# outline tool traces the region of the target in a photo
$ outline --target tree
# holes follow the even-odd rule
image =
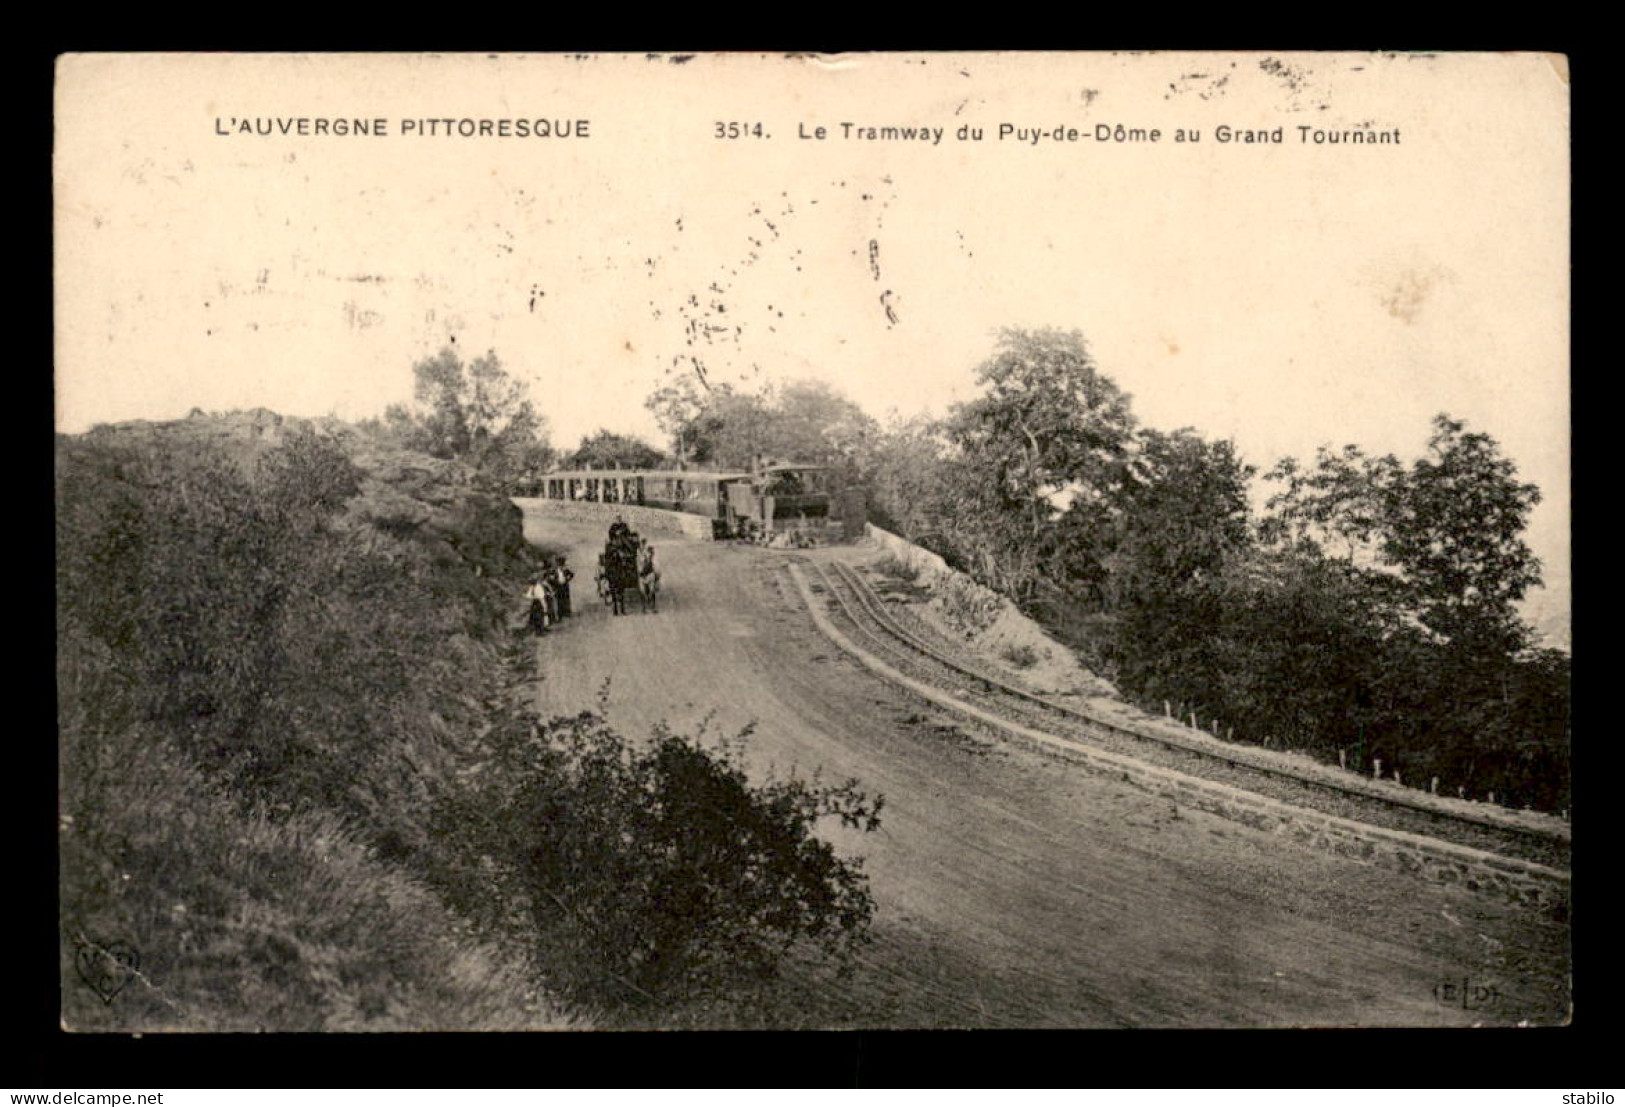
[[[1128,447],[1134,425],[1127,395],[1099,371],[1080,332],[1004,330],[1000,335],[995,355],[976,371],[985,394],[952,410],[944,430],[955,451],[942,475],[967,552],[983,579],[1020,601],[1029,595],[1040,574],[1039,545],[1055,517],[1079,500],[1099,500],[1125,478]]]
[[[413,366],[415,409],[393,404],[385,412],[385,423],[398,432],[409,447],[438,457],[468,462],[485,483],[504,485],[545,464],[550,452],[546,439],[546,420],[535,411],[522,384],[506,374],[493,350],[467,364],[450,346]]]
[[[946,446],[939,424],[920,415],[904,421],[894,414],[871,448],[864,474],[870,491],[871,515],[878,524],[935,550],[944,548],[946,516],[939,510]]]
[[[1364,569],[1387,574],[1400,586],[1391,593],[1418,621],[1445,640],[1496,654],[1513,654],[1527,642],[1528,631],[1515,612],[1515,604],[1540,581],[1540,564],[1520,536],[1541,493],[1535,485],[1518,482],[1514,463],[1500,456],[1498,445],[1487,434],[1466,432],[1465,424],[1440,413],[1434,420],[1427,453],[1408,468],[1393,457],[1370,458],[1352,444],[1336,454],[1322,447],[1312,471],[1287,458],[1267,475],[1287,487],[1268,501],[1273,514],[1263,530],[1274,541],[1295,541]]]
[[[878,435],[878,425],[859,406],[822,381],[796,380],[777,388],[770,386],[757,393],[741,393],[726,385],[715,385],[702,393],[689,376],[655,391],[645,402],[671,440],[674,453],[683,461],[742,469],[750,467],[758,455],[815,464],[863,464]]]
[[[1501,456],[1494,440],[1483,433],[1465,433],[1465,424],[1442,414],[1436,417],[1427,455],[1415,462],[1404,480],[1389,486],[1381,556],[1404,573],[1413,586],[1419,616],[1432,630],[1455,642],[1473,641],[1502,653],[1511,653],[1526,643],[1528,632],[1515,612],[1515,604],[1541,581],[1540,564],[1520,535],[1541,495],[1537,486],[1517,481],[1515,464]]]
[[[1395,456],[1371,457],[1352,443],[1338,452],[1320,446],[1313,469],[1305,469],[1293,458],[1284,458],[1266,476],[1267,480],[1286,483],[1285,490],[1272,496],[1267,505],[1272,514],[1261,524],[1261,535],[1273,544],[1289,542],[1302,544],[1367,568],[1379,560],[1375,544],[1384,524],[1387,492],[1404,474]]]
[[[860,463],[872,450],[878,434],[878,424],[856,404],[829,385],[816,380],[795,380],[778,390],[764,434],[763,451],[775,457],[815,464]]]
[[[583,437],[579,446],[567,461],[567,468],[626,469],[648,469],[664,467],[667,459],[659,450],[636,437],[614,433],[606,429],[601,429],[591,435]]]
[[[1232,555],[1245,551],[1250,541],[1248,485],[1255,470],[1241,462],[1230,440],[1208,442],[1187,427],[1170,434],[1147,429],[1137,433],[1134,452],[1124,480],[1108,496],[1116,531],[1112,554],[1113,591],[1121,595],[1168,593],[1221,572]]]
[[[654,415],[661,428],[668,436],[672,451],[680,464],[704,464],[715,459],[716,439],[721,429],[721,419],[713,408],[713,397],[732,393],[728,385],[713,386],[702,393],[694,377],[684,373],[674,383],[658,389],[645,400],[645,405]]]

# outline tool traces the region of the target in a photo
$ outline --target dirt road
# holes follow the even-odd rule
[[[539,708],[548,715],[593,708],[607,679],[609,718],[627,733],[642,734],[660,720],[689,731],[706,718],[719,734],[756,724],[749,748],[752,770],[854,777],[887,800],[880,832],[830,837],[863,858],[879,908],[863,963],[843,978],[813,967],[791,975],[759,1016],[764,1023],[823,1027],[1414,1026],[1560,1022],[1568,1011],[1568,928],[1526,909],[1305,849],[976,733],[883,682],[842,654],[817,631],[786,575],[787,557],[864,556],[860,550],[792,554],[721,544],[656,541],[664,582],[660,613],[612,617],[593,597],[590,577],[603,532],[526,513],[528,538],[571,548],[577,615],[537,643]]]

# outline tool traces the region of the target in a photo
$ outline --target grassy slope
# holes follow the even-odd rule
[[[348,742],[373,743],[355,756],[354,803],[308,802],[245,790],[201,753],[196,728],[122,706],[149,704],[152,670],[136,645],[99,638],[76,611],[65,616],[59,641],[61,784],[61,963],[64,1025],[73,1030],[318,1030],[511,1029],[567,1025],[569,1020],[534,987],[522,955],[482,940],[401,863],[421,842],[422,778],[445,770],[444,746],[477,722],[479,701],[499,693],[502,577],[516,569],[517,525],[500,499],[471,493],[447,465],[367,444],[330,425],[316,429],[361,464],[364,480],[334,527],[335,566],[365,557],[398,570],[411,589],[309,583],[309,595],[289,599],[276,630],[293,648],[361,657],[356,628],[389,642],[404,627],[434,619],[440,655],[414,681],[441,708],[428,723],[413,723],[424,704],[400,698],[360,706],[334,701],[368,694],[368,685],[310,661],[286,715],[290,731],[315,716],[305,743],[342,767]],[[79,559],[109,578],[146,556],[128,588],[159,587],[176,560],[135,545],[109,561],[96,543],[97,511],[72,516],[64,497],[111,491],[138,505],[160,502],[179,458],[214,449],[238,461],[245,473],[295,427],[268,412],[102,430],[59,449],[59,560]],[[153,550],[208,548],[212,536],[166,532],[163,512],[153,511],[137,529]],[[99,469],[104,449],[134,450],[142,464]],[[223,702],[235,692],[228,669],[217,681]],[[145,613],[146,594],[126,595],[124,603]],[[59,592],[59,607],[67,612],[77,599]],[[360,717],[372,735],[346,731]],[[425,610],[402,610],[417,594]]]

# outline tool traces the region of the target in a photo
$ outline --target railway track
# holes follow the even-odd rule
[[[1290,766],[1275,764],[1249,748],[1127,727],[1021,688],[985,668],[969,662],[898,621],[855,569],[845,563],[808,560],[801,562],[813,573],[812,590],[825,601],[831,620],[857,643],[903,674],[945,691],[985,712],[1072,743],[1121,755],[1328,815],[1441,840],[1502,856],[1566,871],[1569,866],[1569,842],[1566,835],[1509,823],[1487,816],[1443,810],[1355,778],[1345,783],[1321,779]]]

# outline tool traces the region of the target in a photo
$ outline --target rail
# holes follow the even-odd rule
[[[1329,780],[1287,765],[1275,764],[1247,749],[1128,726],[1038,694],[949,656],[890,617],[867,583],[850,567],[837,561],[832,570],[864,617],[860,619],[821,565],[817,570],[834,600],[861,631],[906,652],[916,656],[1050,717],[1127,742],[1130,748],[1151,746],[1259,778],[1281,782],[1285,787],[1252,789],[1288,802],[1305,802],[1319,810],[1331,805],[1339,816],[1373,804],[1410,817],[1388,820],[1399,828],[1426,835],[1444,831],[1456,842],[1464,839],[1480,850],[1533,862],[1567,864],[1569,842],[1566,828],[1548,830],[1418,801],[1357,779],[1346,781]],[[1333,797],[1337,803],[1315,802],[1314,793]],[[1066,740],[1089,741],[1072,735]],[[870,627],[879,627],[883,638]]]

